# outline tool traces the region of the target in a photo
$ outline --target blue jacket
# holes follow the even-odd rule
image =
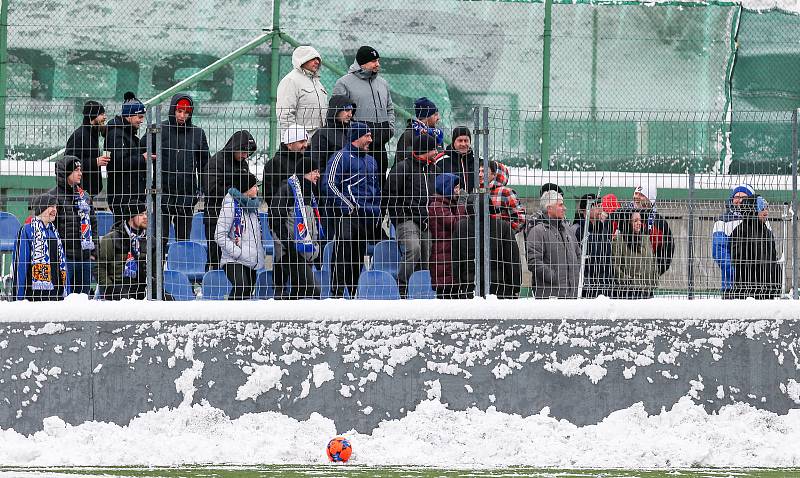
[[[742,217],[740,213],[734,209],[730,199],[726,203],[726,209],[724,213],[719,216],[713,227],[712,238],[712,256],[720,268],[721,272],[721,289],[724,291],[732,288],[734,280],[734,267],[731,258],[730,238],[733,232],[742,222]]]
[[[379,183],[377,163],[374,157],[363,151],[358,150],[348,143],[343,149],[331,155],[328,160],[323,178],[322,189],[324,193],[344,215],[355,215],[363,217],[377,218],[381,217],[381,192]]]
[[[22,226],[18,234],[15,246],[14,257],[14,293],[16,300],[59,300],[70,293],[70,286],[67,278],[62,282],[60,274],[53,274],[53,281],[55,288],[51,291],[32,291],[31,286],[31,249],[33,242],[34,233],[32,225],[28,223]],[[50,256],[51,270],[59,272],[59,257],[57,249],[60,238],[55,226],[45,229],[50,248]]]

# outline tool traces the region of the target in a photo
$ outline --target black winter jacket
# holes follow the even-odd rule
[[[147,162],[143,155],[146,151],[141,145],[137,132],[122,116],[116,116],[108,123],[105,147],[111,154],[111,159],[107,167],[108,177],[108,200],[111,205],[137,203],[144,203],[146,198],[147,172]]]
[[[243,177],[249,175],[249,166],[247,160],[235,160],[232,153],[247,151],[251,153],[257,151],[256,143],[249,131],[242,130],[234,133],[223,148],[210,158],[201,178],[205,197],[205,209],[214,217],[218,216],[223,200],[229,189]]]
[[[459,177],[461,189],[465,191],[472,192],[475,188],[473,183],[475,175],[473,173],[476,169],[474,164],[475,160],[472,148],[465,154],[460,153],[451,146],[445,150],[445,155],[437,162],[437,166],[441,174],[446,173],[454,174]]]
[[[600,295],[610,296],[614,278],[611,259],[612,253],[611,237],[612,237],[610,221],[604,222],[589,223],[589,236],[587,244],[587,256],[584,266],[584,282],[583,297],[596,297]],[[579,245],[582,245],[583,235],[583,230],[585,223],[584,219],[578,218],[574,221],[576,235]]]
[[[425,230],[428,226],[428,206],[430,199],[435,193],[435,179],[438,172],[436,165],[421,161],[407,155],[405,159],[394,165],[390,171],[382,192],[382,208],[388,210],[390,218],[395,225],[408,220],[412,220]]]
[[[349,123],[343,123],[336,120],[336,115],[347,105],[353,105],[353,115],[356,111],[355,103],[348,97],[343,95],[334,95],[330,100],[328,105],[327,116],[325,125],[316,132],[312,137],[310,141],[309,152],[315,164],[320,164],[323,168],[332,155],[342,149],[349,139]],[[320,174],[324,174],[323,170]]]
[[[296,152],[288,150],[283,143],[279,149],[271,160],[265,163],[263,173],[263,181],[262,185],[264,202],[270,203],[273,197],[287,178],[296,172],[296,164],[307,152]]]
[[[96,217],[91,197],[87,197],[89,208],[90,225],[92,230],[91,235],[95,246],[94,250],[83,250],[81,246],[81,221],[78,209],[78,191],[80,186],[68,186],[65,164],[72,156],[67,156],[56,163],[56,186],[49,193],[56,197],[58,202],[55,224],[65,249],[68,260],[73,261],[84,261],[89,260],[90,256],[96,256],[99,245]]]
[[[753,297],[757,299],[768,299],[777,297],[781,289],[782,281],[782,272],[778,260],[774,236],[767,224],[763,223],[754,212],[750,212],[743,219],[741,224],[735,228],[731,236],[731,256],[734,272],[733,296],[739,298]]]
[[[518,298],[521,284],[521,266],[519,249],[509,222],[489,217],[489,256],[490,272],[489,293],[500,298]],[[476,253],[482,253],[483,247],[482,231],[479,235],[479,240],[475,241],[475,217],[469,217],[458,222],[451,237],[453,270],[453,281],[458,287],[459,298],[472,298],[475,288],[474,284],[475,276],[475,261]]]
[[[103,186],[101,170],[97,163],[97,159],[102,153],[99,145],[100,127],[88,124],[88,118],[81,126],[74,131],[67,141],[64,156],[73,156],[77,157],[81,160],[83,175],[81,183],[91,196],[95,196],[103,191]]]
[[[206,168],[209,158],[209,148],[206,135],[203,129],[192,124],[192,112],[184,125],[178,125],[175,116],[177,102],[182,99],[188,100],[193,108],[194,104],[191,96],[184,94],[177,94],[172,97],[169,108],[167,120],[162,124],[161,137],[161,160],[163,204],[186,207],[192,207],[196,202],[196,196],[200,189],[199,174]],[[145,136],[142,140],[142,147],[146,149]]]

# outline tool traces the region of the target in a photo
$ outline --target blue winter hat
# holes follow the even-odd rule
[[[350,142],[352,142],[371,132],[369,127],[365,122],[350,122],[349,137]]]
[[[768,208],[769,204],[763,197],[759,196],[756,199],[756,208],[757,212],[761,212]]]
[[[421,97],[414,102],[414,109],[416,118],[421,119],[427,118],[439,111],[436,106],[431,100],[426,97]]]
[[[453,195],[453,191],[456,185],[460,183],[459,177],[457,175],[450,173],[444,173],[436,176],[435,181],[435,190],[437,194],[448,197]]]
[[[753,197],[755,194],[753,187],[746,183],[742,183],[734,187],[731,192],[730,197],[732,198],[738,193],[745,193],[749,197]]]
[[[121,116],[125,117],[128,116],[144,115],[146,110],[144,104],[131,92],[126,92],[124,96],[124,102],[122,106],[121,112]]]

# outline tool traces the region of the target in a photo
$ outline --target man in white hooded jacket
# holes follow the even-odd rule
[[[299,46],[294,51],[292,57],[293,69],[280,81],[277,91],[277,101],[276,105],[280,127],[283,131],[290,125],[296,123],[305,127],[310,136],[324,124],[327,112],[328,94],[320,79],[321,56],[316,49],[310,46]]]

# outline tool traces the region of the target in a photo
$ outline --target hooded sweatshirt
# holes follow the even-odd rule
[[[355,61],[349,69],[347,74],[338,79],[334,87],[333,94],[349,96],[359,107],[352,120],[376,124],[387,123],[390,131],[394,131],[395,125],[395,113],[388,84],[384,78],[377,73],[363,69]]]
[[[299,46],[294,51],[292,57],[293,68],[281,81],[278,86],[276,107],[278,112],[279,123],[282,130],[295,123],[304,126],[310,137],[323,125],[325,119],[328,101],[328,94],[320,79],[319,72],[313,73],[303,69],[302,65],[309,60],[321,57],[318,51],[310,46]]]
[[[309,152],[313,160],[318,164],[325,165],[330,156],[342,149],[348,141],[349,123],[344,123],[337,120],[336,116],[346,105],[352,105],[353,114],[356,114],[356,104],[349,97],[340,95],[335,95],[330,98],[328,105],[326,121],[324,126],[311,138],[310,143]]]
[[[68,184],[66,171],[67,163],[78,159],[71,156],[66,156],[56,163],[56,187],[49,192],[56,197],[58,213],[55,222],[60,237],[64,246],[67,257],[70,261],[86,261],[94,254],[99,244],[97,232],[96,216],[90,195],[79,184],[73,185]]]
[[[255,152],[257,148],[255,140],[248,130],[241,130],[234,133],[223,148],[210,158],[207,166],[202,175],[203,189],[205,196],[206,208],[212,216],[217,215],[228,189],[239,183],[237,179],[250,173],[247,160],[236,160],[233,156],[233,152]]]

